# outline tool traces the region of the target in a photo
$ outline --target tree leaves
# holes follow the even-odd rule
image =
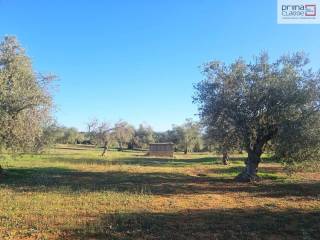
[[[251,62],[247,63],[240,59],[229,65],[215,61],[204,65],[204,71],[205,79],[195,86],[196,93],[193,101],[198,104],[201,121],[206,127],[207,133],[222,145],[226,143],[225,139],[229,139],[229,147],[235,147],[239,142],[231,140],[234,138],[239,139],[240,143],[244,145],[247,151],[255,151],[262,152],[263,147],[271,140],[275,146],[275,152],[287,160],[289,155],[295,158],[299,155],[306,156],[306,151],[310,153],[317,149],[320,143],[320,139],[314,134],[319,128],[320,114],[319,110],[320,96],[320,80],[319,73],[307,68],[309,61],[305,53],[300,52],[289,55],[284,55],[271,64],[267,53],[262,53]]]
[[[50,119],[50,111],[52,107],[52,98],[49,90],[49,86],[54,77],[35,74],[32,67],[31,61],[25,54],[25,52],[18,42],[15,37],[6,37],[0,44],[0,134],[0,144],[3,148],[14,151],[27,151],[38,150],[42,144],[42,136],[44,127]]]

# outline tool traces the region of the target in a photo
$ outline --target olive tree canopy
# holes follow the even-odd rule
[[[178,134],[179,140],[179,144],[181,148],[184,152],[186,154],[189,152],[195,151],[194,150],[197,145],[200,149],[201,133],[201,128],[199,123],[190,118],[187,118],[185,122],[185,123],[180,126],[173,126],[173,128]]]
[[[306,160],[317,157],[319,153],[320,131],[319,125],[320,105],[320,73],[307,68],[309,61],[303,52],[283,56],[271,64],[267,54],[263,53],[250,63],[240,59],[229,65],[216,61],[204,65],[203,71],[205,78],[195,86],[196,92],[194,100],[199,105],[199,114],[203,124],[209,129],[220,129],[227,126],[244,147],[248,154],[244,171],[236,178],[239,180],[248,181],[256,179],[258,167],[264,148],[269,141],[275,145],[275,155],[286,160]]]
[[[154,135],[155,135],[153,130],[151,126],[150,126],[145,123],[141,124],[140,124],[138,129],[135,132],[134,141],[135,145],[141,148],[148,148],[149,144],[155,142]]]
[[[119,145],[119,150],[122,151],[123,151],[123,146],[124,144],[128,144],[132,139],[134,136],[134,131],[135,133],[134,127],[133,127],[128,123],[125,121],[120,121],[116,123],[114,127],[114,134],[115,138]]]
[[[46,76],[35,73],[32,67],[31,61],[26,55],[24,50],[19,44],[15,37],[7,36],[0,44],[0,147],[4,149],[15,151],[25,151],[38,150],[42,147],[43,131],[44,127],[48,124],[50,117],[50,113],[52,106],[52,100],[49,87],[51,81],[55,78],[52,76]]]
[[[90,137],[90,140],[98,145],[103,147],[103,151],[101,155],[102,156],[104,156],[108,150],[110,145],[114,139],[114,130],[109,123],[104,121],[100,122],[99,120],[95,119],[94,119],[87,124],[88,128],[88,132]]]

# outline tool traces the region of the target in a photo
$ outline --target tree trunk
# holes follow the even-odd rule
[[[222,161],[224,165],[228,165],[229,156],[227,151],[224,151],[223,154]]]
[[[239,153],[238,151],[239,154],[243,154],[243,148],[241,146],[239,149]]]
[[[188,152],[188,145],[186,143],[185,146],[184,154],[187,154]]]
[[[104,156],[105,154],[108,150],[108,145],[109,144],[105,143],[103,149],[102,155],[100,156]]]
[[[123,145],[121,140],[119,143],[119,151],[121,151],[122,153],[123,149]]]
[[[245,162],[246,166],[244,170],[234,179],[241,182],[248,182],[255,181],[259,179],[257,175],[258,171],[258,166],[261,160],[262,149],[254,150],[249,149],[248,152],[248,157]]]
[[[188,144],[186,141],[184,144],[184,154],[188,154]]]

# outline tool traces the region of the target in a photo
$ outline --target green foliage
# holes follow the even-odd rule
[[[146,149],[147,147],[148,149],[149,144],[155,142],[154,133],[153,129],[149,126],[145,124],[140,124],[138,129],[135,131],[134,142],[137,147]]]
[[[155,133],[155,140],[158,142],[171,142],[175,144],[175,146],[176,150],[180,151],[184,151],[185,153],[189,152],[200,151],[203,149],[203,141],[202,136],[201,127],[199,123],[189,118],[188,120],[187,118],[185,123],[181,125],[173,125],[171,130],[169,130],[165,132],[159,133]]]
[[[114,134],[113,132],[114,130],[108,122],[99,122],[98,120],[94,120],[87,125],[90,126],[90,130],[89,135],[91,139],[92,143],[93,143],[99,146],[105,146],[106,148],[115,140],[114,138]]]
[[[199,151],[201,147],[201,131],[199,123],[194,121],[190,118],[185,120],[187,121],[180,127],[178,127],[179,131],[181,131],[181,135],[180,144],[183,148],[185,153],[195,151],[195,150]]]
[[[120,151],[121,150],[123,150],[123,145],[126,144],[128,145],[130,141],[132,141],[134,134],[135,131],[133,126],[132,126],[128,123],[124,121],[120,121],[114,125],[114,137],[118,143]]]
[[[73,144],[77,142],[78,134],[78,133],[77,129],[70,127],[72,128],[64,128],[64,134],[61,140],[62,143],[66,143]]]
[[[320,80],[320,74],[307,68],[308,60],[304,53],[297,53],[280,57],[277,61],[270,63],[267,53],[263,53],[249,64],[240,59],[229,65],[217,61],[206,64],[203,71],[206,78],[195,86],[196,90],[194,101],[199,104],[200,117],[209,132],[213,129],[221,130],[222,139],[230,133],[237,138],[249,154],[247,167],[257,168],[262,153],[267,143],[271,141],[275,146],[276,155],[288,161],[299,161],[306,160],[318,152],[319,146]],[[230,141],[232,146],[236,146],[236,141]]]
[[[50,111],[52,107],[52,100],[50,92],[50,84],[55,76],[45,76],[35,73],[32,67],[31,61],[26,55],[24,50],[17,41],[15,37],[5,37],[0,44],[0,127],[0,144],[2,148],[13,151],[28,151],[37,150],[42,147],[43,143],[41,142],[43,133],[43,128],[47,125],[50,120]]]
[[[70,128],[62,126],[60,126],[56,123],[51,123],[51,124],[45,127],[43,131],[45,131],[43,133],[44,141],[46,141],[48,145],[57,144],[55,143],[66,144],[72,144],[81,143],[85,140],[85,136],[84,133],[78,132],[78,130],[77,129],[72,127]]]

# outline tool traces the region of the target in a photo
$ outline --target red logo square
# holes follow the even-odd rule
[[[305,16],[316,16],[316,6],[314,3],[313,5],[309,4],[310,5],[305,5]]]

